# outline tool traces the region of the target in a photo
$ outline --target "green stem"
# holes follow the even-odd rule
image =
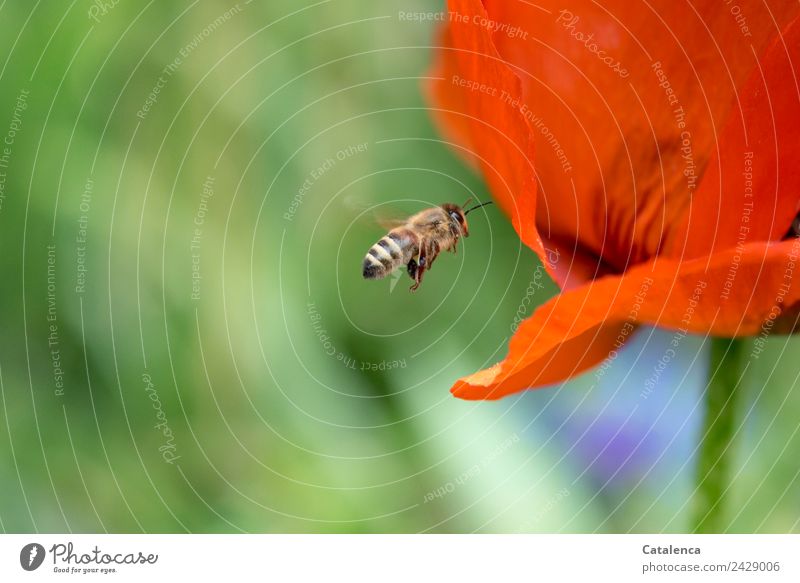
[[[732,442],[736,427],[735,417],[737,397],[746,352],[743,340],[735,339],[712,338],[710,359],[709,380],[705,396],[706,406],[703,435],[699,455],[694,523],[694,531],[700,533],[721,533],[729,526],[725,521],[725,493],[729,485],[729,462],[733,453]]]

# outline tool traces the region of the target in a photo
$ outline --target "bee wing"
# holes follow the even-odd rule
[[[408,220],[394,216],[385,216],[376,212],[373,216],[373,221],[379,225],[386,230],[389,231],[395,228],[405,225]]]
[[[350,198],[345,200],[345,205],[357,213],[357,222],[369,225],[377,225],[387,231],[406,224],[408,219],[409,214],[401,209],[396,207],[393,203],[373,203],[369,204],[364,201]]]

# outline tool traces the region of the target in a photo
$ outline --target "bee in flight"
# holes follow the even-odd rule
[[[491,203],[491,201],[463,210],[469,200],[461,206],[450,203],[424,210],[414,215],[391,230],[375,244],[370,249],[363,261],[363,278],[368,279],[382,279],[404,264],[409,275],[415,281],[409,291],[416,291],[421,283],[424,273],[429,270],[440,252],[449,250],[455,253],[457,244],[461,237],[469,237],[466,215],[470,212]]]

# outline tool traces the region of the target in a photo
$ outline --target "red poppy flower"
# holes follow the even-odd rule
[[[451,0],[427,91],[435,120],[446,138],[478,168],[523,241],[537,253],[563,290],[519,326],[503,362],[458,381],[451,391],[465,399],[494,399],[522,389],[560,382],[599,364],[622,345],[639,323],[687,332],[728,337],[759,335],[793,327],[800,299],[800,240],[788,234],[800,207],[800,29],[798,3],[704,0],[672,2],[575,1],[565,7],[549,0]]]

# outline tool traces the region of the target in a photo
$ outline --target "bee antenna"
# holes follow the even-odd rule
[[[490,204],[493,204],[493,201],[487,201],[489,202],[482,203],[468,209],[464,211],[464,215],[466,215],[470,212],[477,209]]]

